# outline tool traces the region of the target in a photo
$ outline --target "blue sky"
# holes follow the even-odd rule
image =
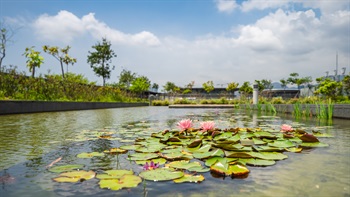
[[[339,70],[344,66],[350,72],[350,0],[308,0],[248,0],[244,1],[226,0],[91,0],[0,0],[0,19],[16,30],[12,44],[8,46],[4,65],[16,65],[20,70],[29,72],[25,65],[26,59],[22,55],[26,47],[34,46],[37,51],[44,45],[64,47],[68,45],[72,47],[70,52],[71,56],[77,58],[77,63],[69,67],[69,71],[82,74],[92,81],[97,81],[100,85],[103,81],[95,75],[86,60],[91,47],[105,37],[112,43],[112,47],[118,57],[112,60],[116,68],[111,75],[110,83],[118,81],[118,76],[123,68],[147,77],[153,82],[163,86],[168,80],[181,87],[195,80],[195,87],[201,87],[203,83],[212,80],[217,87],[224,86],[228,83],[260,80],[265,79],[276,81],[288,77],[290,73],[296,72],[302,76],[310,76],[314,79],[329,73],[334,75],[336,51],[339,55]],[[48,72],[60,74],[59,63],[52,57],[42,52],[45,62],[37,72],[44,74]]]

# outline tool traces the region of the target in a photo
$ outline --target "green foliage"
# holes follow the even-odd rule
[[[238,87],[239,83],[231,82],[232,83],[228,83],[228,85],[226,89],[226,91],[230,92],[233,91]]]
[[[151,84],[148,78],[144,76],[139,76],[141,77],[138,77],[134,80],[132,82],[132,86],[130,88],[131,91],[135,93],[139,93],[138,94],[143,92],[149,90]]]
[[[43,47],[43,51],[51,55],[60,62],[61,69],[62,73],[62,77],[63,79],[65,78],[63,64],[64,62],[67,66],[67,73],[68,71],[68,65],[70,64],[74,65],[73,64],[77,62],[77,60],[76,59],[69,56],[68,53],[71,47],[70,46],[66,46],[65,48],[60,49],[59,47],[55,46],[49,47],[51,46],[45,45]]]
[[[155,106],[168,106],[169,105],[169,101],[167,100],[154,100],[153,102],[152,100],[152,105]]]
[[[41,64],[45,63],[44,62],[44,58],[41,56],[39,51],[35,51],[33,46],[30,48],[26,48],[24,54],[23,54],[27,59],[26,64],[27,62],[27,67],[28,67],[30,72],[32,72],[32,77],[36,76],[35,75],[35,67],[40,68]]]
[[[179,89],[180,88],[176,86],[175,83],[171,82],[168,81],[163,87],[166,92],[171,93],[176,93]]]
[[[297,85],[298,89],[300,89],[300,86],[303,84],[308,84],[312,82],[312,78],[310,76],[306,77],[304,77],[300,78],[298,73],[291,73],[289,79],[288,77],[287,82],[293,85]]]
[[[250,94],[254,93],[253,92],[253,89],[248,81],[244,82],[243,84],[239,89],[240,94],[241,94],[246,97]]]
[[[174,104],[197,104],[195,102],[185,99],[176,99],[174,102]]]
[[[318,89],[313,93],[318,94],[324,95],[326,98],[330,98],[334,100],[338,95],[340,95],[342,87],[342,83],[340,82],[335,81],[329,78],[324,78],[320,80],[319,81],[318,79],[319,83]]]
[[[136,73],[132,73],[131,71],[124,69],[123,69],[120,74],[119,77],[119,83],[118,81],[119,87],[129,89],[129,88],[131,84],[136,78]]]
[[[214,90],[214,86],[213,81],[207,81],[207,82],[202,84],[204,90],[208,93],[209,93]]]
[[[346,75],[343,80],[342,82],[344,91],[348,97],[349,100],[350,98],[350,75]]]
[[[258,91],[260,92],[264,90],[265,88],[264,83],[263,85],[262,81],[259,80],[255,80],[256,84],[257,82],[258,87]]]
[[[95,49],[95,52],[89,52],[88,58],[87,62],[88,62],[95,73],[98,76],[103,78],[103,86],[105,86],[106,79],[110,79],[111,71],[115,68],[109,64],[112,62],[112,58],[116,57],[117,56],[111,48],[111,44],[106,38],[102,38],[102,43],[99,42],[91,48]]]
[[[55,101],[85,101],[118,102],[133,102],[137,100],[118,88],[114,88],[109,86],[104,87],[96,86],[94,82],[90,82],[83,75],[79,75],[72,73],[66,73],[66,77],[64,81],[60,75],[50,75],[40,76],[36,78],[27,77],[24,72],[19,72],[16,67],[4,68],[4,72],[0,73],[0,98],[3,99],[32,100]]]

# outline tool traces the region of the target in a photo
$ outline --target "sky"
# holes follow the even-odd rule
[[[213,81],[215,87],[227,87],[227,83],[236,82],[242,85],[246,80],[252,84],[255,80],[267,79],[276,82],[288,78],[290,73],[297,72],[301,78],[311,76],[313,80],[327,74],[333,75],[336,68],[336,54],[338,54],[338,74],[342,72],[342,68],[346,67],[346,75],[350,70],[350,0],[0,0],[0,13],[1,21],[15,31],[12,42],[8,45],[3,65],[13,65],[30,75],[23,54],[26,47],[34,46],[44,58],[44,63],[36,72],[43,74],[52,73],[61,74],[59,61],[42,51],[42,45],[57,46],[61,48],[71,46],[69,55],[77,59],[77,63],[67,69],[77,74],[82,74],[90,80],[102,85],[102,78],[95,75],[87,61],[88,51],[94,51],[93,46],[105,38],[110,42],[117,57],[111,60],[115,68],[108,83],[118,82],[118,76],[123,69],[130,70],[140,76],[147,76],[152,83],[157,83],[161,89],[169,81],[182,88],[194,80],[194,87],[201,87],[206,81]]]

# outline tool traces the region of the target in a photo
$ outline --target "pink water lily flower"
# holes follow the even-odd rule
[[[152,160],[149,165],[147,161],[143,167],[143,170],[152,170],[158,168],[159,168],[159,161],[156,165]]]
[[[193,125],[192,120],[188,119],[184,119],[180,121],[177,123],[177,125],[181,130],[185,130],[190,128],[194,126]]]
[[[291,125],[283,124],[281,127],[281,132],[289,132],[293,130],[292,126]]]
[[[211,121],[205,121],[207,122],[202,122],[200,123],[201,129],[203,132],[214,129],[215,127],[215,122]]]

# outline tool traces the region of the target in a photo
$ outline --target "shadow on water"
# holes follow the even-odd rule
[[[312,118],[295,121],[292,117],[267,115],[237,110],[217,109],[169,109],[165,107],[142,107],[138,108],[129,108],[81,111],[20,115],[0,116],[0,153],[1,157],[0,170],[0,196],[126,196],[321,196],[350,196],[349,182],[350,178],[350,144],[350,121],[342,120],[333,120],[333,126]],[[277,127],[282,124],[291,124],[300,127],[321,129],[325,132],[334,136],[333,138],[322,138],[322,141],[331,145],[326,148],[314,148],[306,150],[299,154],[287,152],[288,159],[279,161],[275,165],[266,167],[249,167],[250,172],[247,177],[234,178],[228,177],[217,177],[209,172],[202,174],[207,179],[200,183],[192,183],[176,184],[171,181],[165,182],[144,181],[135,188],[113,191],[99,188],[98,179],[93,179],[76,183],[57,183],[51,180],[58,175],[48,171],[46,166],[61,157],[63,158],[54,165],[77,164],[84,164],[84,170],[93,170],[98,173],[111,169],[131,169],[137,174],[142,171],[142,166],[137,165],[127,159],[129,153],[120,155],[110,155],[88,159],[80,159],[75,156],[83,152],[99,152],[123,145],[132,144],[129,140],[139,136],[148,136],[153,132],[157,132],[167,129],[175,129],[177,121],[190,117],[197,128],[200,121],[212,120],[216,122],[216,126],[221,128],[242,127],[255,127],[266,126]],[[93,135],[112,132],[115,139],[111,140],[103,139],[92,139]]]

